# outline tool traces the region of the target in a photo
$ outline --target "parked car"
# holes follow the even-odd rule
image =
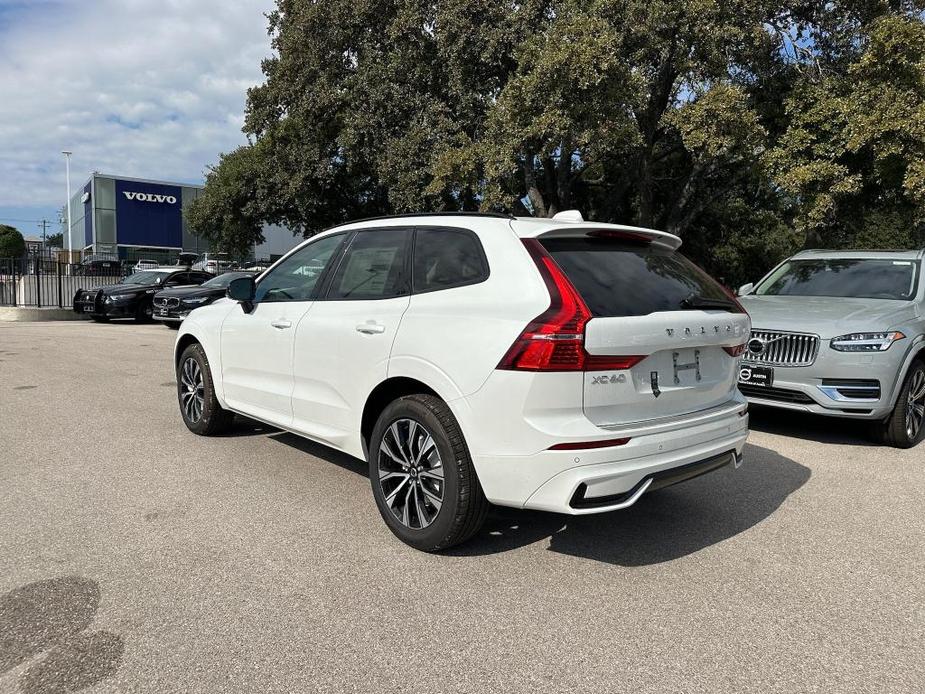
[[[85,257],[79,264],[74,267],[74,274],[80,276],[122,276],[122,268],[120,259],[116,255],[100,254],[92,254]]]
[[[368,461],[373,497],[386,524],[395,535],[413,547],[432,552],[459,543],[478,531],[490,503],[574,514],[605,512],[633,505],[645,493],[730,464],[738,467],[747,435],[747,403],[736,387],[739,359],[748,336],[749,318],[733,297],[677,252],[681,239],[660,231],[586,222],[575,211],[549,219],[518,219],[497,215],[427,215],[370,220],[334,228],[299,245],[260,277],[232,280],[226,298],[191,313],[181,326],[175,350],[179,408],[188,429],[207,436],[228,428],[235,413],[250,416]]]
[[[921,280],[924,251],[804,251],[781,263],[756,284],[740,287],[741,301],[751,315],[754,326],[743,361],[739,387],[752,403],[787,409],[870,421],[879,437],[889,445],[906,449],[921,442],[925,433],[925,284]]]
[[[132,268],[132,272],[135,273],[140,272],[146,270],[155,269],[159,267],[161,264],[154,260],[145,259],[141,259],[136,262]]]
[[[204,253],[199,258],[199,260],[192,264],[192,269],[207,271],[214,275],[217,275],[232,269],[233,263],[228,257],[227,253]]]
[[[73,311],[88,315],[97,322],[107,321],[112,318],[132,318],[139,322],[150,320],[153,313],[152,297],[159,289],[167,287],[197,286],[212,278],[212,274],[175,267],[165,267],[135,273],[123,279],[120,283],[92,289],[78,289],[73,300]]]
[[[231,271],[212,278],[198,286],[186,287],[167,288],[155,294],[153,300],[153,318],[173,328],[177,328],[188,315],[193,310],[209,304],[216,300],[225,296],[228,284],[233,280],[243,277],[253,276],[254,273],[242,271]]]

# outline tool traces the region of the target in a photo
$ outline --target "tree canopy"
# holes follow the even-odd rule
[[[0,224],[0,258],[20,258],[25,254],[26,250],[25,242],[22,234],[14,227],[2,224]]]
[[[246,249],[259,237],[262,222],[280,223],[306,235],[349,219],[399,212],[439,210],[500,210],[542,216],[577,207],[589,219],[653,226],[684,236],[687,253],[730,282],[750,277],[803,245],[921,245],[925,208],[925,0],[842,0],[830,3],[806,0],[448,0],[280,0],[268,20],[274,55],[263,62],[264,83],[249,90],[244,130],[250,143],[222,157],[188,216],[192,227],[228,250]]]

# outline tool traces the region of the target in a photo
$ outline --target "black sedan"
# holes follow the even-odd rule
[[[150,320],[153,314],[152,300],[156,292],[163,288],[196,287],[213,278],[210,273],[189,270],[185,268],[168,267],[141,271],[124,278],[120,283],[91,289],[78,289],[73,300],[73,311],[89,315],[94,320],[100,322],[115,318],[132,318],[139,322]]]
[[[196,287],[186,287],[168,288],[156,293],[153,300],[153,318],[163,322],[170,327],[177,328],[186,316],[194,309],[207,305],[224,296],[228,285],[232,280],[242,277],[252,276],[256,273],[244,271],[233,271],[224,273]]]

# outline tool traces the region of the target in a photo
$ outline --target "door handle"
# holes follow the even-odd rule
[[[278,319],[271,322],[271,326],[278,329],[289,329],[292,325],[291,321],[283,319]]]
[[[357,331],[366,334],[381,334],[385,332],[385,326],[374,322],[369,322],[355,326]]]

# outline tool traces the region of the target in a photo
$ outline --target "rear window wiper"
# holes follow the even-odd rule
[[[681,308],[693,310],[702,309],[713,309],[738,311],[739,307],[737,303],[731,299],[713,298],[704,297],[704,296],[692,293],[680,302]]]

